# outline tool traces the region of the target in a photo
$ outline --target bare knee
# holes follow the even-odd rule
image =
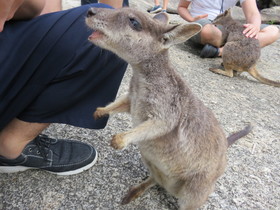
[[[206,24],[202,29],[200,33],[201,39],[201,43],[204,44],[210,44],[214,46],[219,47],[222,45],[222,32],[215,26],[211,24]]]
[[[280,31],[278,27],[274,26],[268,26],[266,27],[260,31],[258,39],[259,39],[260,45],[262,47],[264,47],[271,44],[277,40],[280,36]]]

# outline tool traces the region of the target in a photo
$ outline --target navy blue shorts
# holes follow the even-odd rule
[[[68,124],[80,127],[98,129],[102,128],[106,125],[107,119],[99,120],[95,121],[92,116],[97,106],[103,106],[114,100],[125,71],[127,67],[127,63],[112,53],[93,45],[88,41],[88,37],[91,33],[85,23],[85,17],[87,12],[90,7],[110,7],[103,4],[90,4],[64,11],[43,15],[31,20],[23,21],[10,21],[6,23],[4,30],[0,35],[0,130],[4,128],[12,119],[17,118],[28,122],[51,123],[61,123]]]

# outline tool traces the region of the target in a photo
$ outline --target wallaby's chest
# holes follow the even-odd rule
[[[158,115],[160,111],[159,109],[160,105],[159,102],[164,96],[160,94],[158,94],[158,90],[155,89],[157,88],[153,85],[154,84],[145,80],[145,79],[133,76],[130,83],[129,93],[130,103],[130,113],[134,124],[136,125],[150,118],[152,118],[156,115]]]
[[[170,118],[170,113],[173,117],[174,113],[169,111],[174,109],[170,106],[179,106],[179,103],[174,102],[174,97],[180,98],[179,97],[177,92],[176,94],[177,88],[173,81],[172,83],[166,76],[149,76],[148,79],[136,73],[132,77],[130,84],[129,92],[130,104],[130,111],[133,122],[136,125],[142,122],[152,118],[161,119],[166,119]],[[169,113],[169,117],[167,116]]]

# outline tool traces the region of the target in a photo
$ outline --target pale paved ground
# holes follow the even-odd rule
[[[185,45],[181,44],[172,48],[170,53],[173,64],[190,85],[194,93],[198,95],[215,114],[220,121],[226,133],[228,134],[243,127],[248,122],[252,122],[255,126],[253,132],[230,148],[228,152],[228,165],[226,173],[218,181],[215,192],[211,195],[208,201],[201,209],[252,210],[250,209],[271,210],[280,209],[280,179],[279,175],[280,147],[280,89],[261,84],[245,73],[235,78],[228,78],[211,73],[207,69],[212,66],[217,66],[221,63],[221,59],[200,59],[198,55],[200,49],[194,48],[191,44]],[[109,145],[110,138],[115,133],[129,129],[131,125],[129,115],[118,115],[110,119],[107,127],[103,130],[96,131],[63,125],[54,125],[49,128],[46,133],[54,137],[76,139],[93,144],[99,152],[99,159],[95,167],[81,174],[67,177],[60,177],[40,171],[29,171],[16,174],[0,174],[0,209],[144,209],[177,209],[176,200],[160,188],[156,187],[149,190],[141,198],[126,206],[120,206],[120,199],[131,185],[138,183],[148,175],[142,163],[136,146],[131,145],[124,151],[114,151]],[[259,71],[266,77],[280,81],[280,40],[263,50],[261,58],[258,64]],[[152,1],[131,0],[131,6],[145,10],[150,6]],[[131,72],[130,66],[120,88],[120,94],[126,92]],[[65,8],[80,5],[78,0],[69,0],[64,3]],[[172,21],[180,21],[177,15],[172,15]]]

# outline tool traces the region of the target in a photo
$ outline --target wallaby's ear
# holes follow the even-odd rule
[[[169,18],[168,14],[162,12],[157,14],[152,18],[159,21],[165,24],[168,24],[169,20]]]
[[[196,23],[192,23],[188,24],[179,24],[174,26],[166,32],[163,34],[162,41],[165,47],[165,48],[169,48],[171,45],[178,44],[184,42],[196,34],[200,32],[201,28],[202,28],[200,24]]]
[[[228,9],[224,12],[224,16],[230,16],[231,14],[231,8]]]

